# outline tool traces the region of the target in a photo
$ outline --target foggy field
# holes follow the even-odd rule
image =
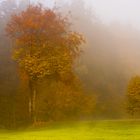
[[[59,125],[53,125],[53,126],[42,129],[36,130],[27,130],[23,132],[1,132],[0,136],[0,140],[17,140],[15,139],[22,140],[139,140],[140,138],[140,121],[135,121],[122,120],[118,121],[98,121],[88,122],[72,123],[68,123],[68,125],[63,124]]]
[[[140,7],[140,0],[62,0],[0,0],[0,93],[0,140],[140,140]]]

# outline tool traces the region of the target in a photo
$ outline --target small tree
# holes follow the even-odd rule
[[[127,98],[128,99],[127,106],[128,112],[133,116],[136,114],[140,113],[140,78],[139,76],[135,76],[137,77],[132,78],[129,83],[128,87]]]
[[[6,28],[8,34],[14,41],[14,48],[13,55],[15,59],[18,64],[19,70],[22,76],[20,77],[25,78],[28,84],[30,90],[29,103],[29,112],[32,122],[35,123],[36,119],[36,108],[35,103],[36,105],[37,84],[41,79],[46,78],[52,78],[62,80],[66,80],[72,74],[73,76],[73,65],[76,58],[80,53],[80,49],[79,47],[84,41],[83,36],[78,33],[70,31],[70,25],[67,18],[63,17],[54,10],[48,9],[43,9],[41,5],[37,6],[29,6],[26,11],[24,11],[17,15],[13,15]]]

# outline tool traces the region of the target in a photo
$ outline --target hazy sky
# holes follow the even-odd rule
[[[118,21],[125,24],[131,24],[136,27],[139,27],[140,29],[140,0],[85,0],[85,2],[89,3],[91,7],[92,5],[94,10],[95,10],[96,14],[103,22],[107,23],[114,22]],[[34,1],[44,2],[50,5],[52,5],[52,1],[54,0],[31,0]],[[68,1],[70,0],[66,0]]]
[[[106,22],[109,23],[113,21],[119,21],[125,23],[131,24],[140,28],[140,0],[87,0],[85,1],[89,1],[93,6],[95,10],[97,15],[100,16],[101,19]]]

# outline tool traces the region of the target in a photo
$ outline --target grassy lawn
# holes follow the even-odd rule
[[[0,140],[140,140],[140,121],[120,120],[122,121],[100,121],[86,122],[72,123],[68,123],[66,126],[65,124],[49,126],[50,127],[40,129],[32,130],[27,130],[15,132],[8,131],[10,132],[1,131],[0,134]]]

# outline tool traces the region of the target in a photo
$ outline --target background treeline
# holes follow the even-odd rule
[[[79,66],[77,69],[77,71],[81,78],[84,84],[86,91],[90,92],[96,95],[97,99],[96,100],[96,107],[94,117],[101,118],[118,118],[127,117],[126,109],[127,107],[127,99],[126,94],[129,81],[132,77],[139,74],[140,67],[139,62],[140,55],[139,51],[140,39],[140,34],[139,30],[128,24],[122,24],[118,22],[114,22],[109,25],[105,25],[96,15],[96,13],[93,8],[88,1],[72,0],[68,5],[65,1],[61,1],[58,5],[60,6],[64,4],[61,9],[62,13],[66,13],[70,11],[72,22],[74,24],[74,28],[79,31],[82,31],[85,36],[86,36],[87,42],[84,48],[84,52],[81,58]]]
[[[125,96],[128,80],[134,75],[139,74],[140,67],[139,64],[140,53],[139,49],[140,43],[140,32],[131,27],[132,26],[121,25],[118,23],[114,23],[109,26],[103,24],[94,13],[94,10],[86,4],[81,0],[72,0],[68,2],[61,0],[63,1],[56,1],[56,7],[61,7],[57,9],[64,15],[68,15],[73,24],[72,28],[77,31],[83,33],[86,38],[86,43],[83,47],[83,52],[84,52],[78,61],[75,67],[75,71],[79,76],[82,82],[83,87],[86,94],[91,94],[95,96],[94,100],[92,101],[96,106],[91,113],[93,118],[117,118],[126,117],[125,104]],[[24,125],[28,123],[28,103],[26,99],[28,98],[28,91],[27,87],[21,86],[21,82],[19,78],[18,71],[16,68],[16,63],[12,60],[11,56],[12,50],[12,43],[7,37],[5,32],[5,28],[8,21],[12,13],[13,14],[19,12],[27,8],[29,1],[22,0],[18,1],[14,0],[4,0],[0,2],[0,125],[3,127],[12,127],[18,125]],[[65,96],[57,96],[59,94],[53,95],[57,92],[55,90],[61,91],[64,93],[69,90],[69,93],[74,93],[70,91],[77,85],[80,92],[81,92],[77,82],[67,89],[62,83],[52,84],[47,80],[39,86],[38,89],[42,94],[38,98],[39,103],[38,108],[38,116],[44,120],[59,120],[64,119],[68,116],[74,116],[72,112],[66,116],[63,113],[65,109],[64,106],[59,106],[63,112],[58,111],[58,105],[54,103],[59,100],[63,101],[62,104],[65,104]],[[79,111],[87,111],[88,109],[86,105],[81,109],[78,106]],[[81,99],[79,104],[82,104]],[[47,93],[50,95],[46,96],[46,94]],[[73,104],[69,106],[73,107]],[[45,96],[47,97],[44,101]]]

